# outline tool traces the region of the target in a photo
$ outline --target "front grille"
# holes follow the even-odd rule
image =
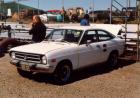
[[[23,61],[33,62],[37,63],[41,63],[41,55],[35,54],[24,53],[16,52],[15,55],[16,59]]]

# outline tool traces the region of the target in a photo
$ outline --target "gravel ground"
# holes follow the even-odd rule
[[[0,98],[140,98],[140,63],[135,63],[128,61],[121,61],[118,68],[113,69],[111,68],[100,67],[92,68],[88,68],[75,72],[72,78],[71,82],[65,85],[57,85],[54,83],[49,75],[41,74],[35,74],[31,76],[25,78],[20,76],[17,72],[16,68],[12,65],[9,63],[10,59],[7,53],[5,56],[0,58]]]

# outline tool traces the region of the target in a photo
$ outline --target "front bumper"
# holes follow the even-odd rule
[[[42,73],[53,73],[55,71],[55,67],[51,66],[43,65],[44,64],[39,64],[27,62],[16,60],[11,60],[11,62],[10,63],[16,66],[16,67],[25,71],[37,72]]]

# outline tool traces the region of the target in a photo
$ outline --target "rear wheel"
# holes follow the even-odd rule
[[[116,52],[112,52],[109,57],[107,63],[108,66],[113,67],[117,66],[118,62],[118,53]]]
[[[0,55],[1,57],[4,53],[4,48],[2,47],[0,47]]]
[[[66,63],[60,63],[57,67],[54,75],[57,81],[57,82],[62,83],[66,83],[70,80],[72,69],[70,64]]]

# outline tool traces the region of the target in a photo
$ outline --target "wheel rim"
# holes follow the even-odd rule
[[[59,76],[61,81],[64,81],[62,82],[68,81],[69,77],[70,77],[71,71],[70,67],[67,65],[63,65],[65,66],[62,66],[59,72]]]

